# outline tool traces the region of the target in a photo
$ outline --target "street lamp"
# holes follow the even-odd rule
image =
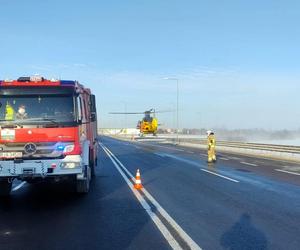
[[[179,80],[178,78],[170,77],[166,77],[162,79],[167,80],[171,80],[176,81],[177,87],[177,102],[176,106],[177,104],[176,111],[176,140],[178,145],[179,143],[179,135],[178,137],[179,129]]]
[[[123,124],[124,128],[124,131],[126,131],[127,125],[127,113],[126,115],[127,111],[127,103],[124,101],[120,102],[123,104],[124,104],[124,126]]]

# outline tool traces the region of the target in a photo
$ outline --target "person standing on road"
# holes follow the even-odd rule
[[[215,152],[216,144],[216,139],[214,133],[211,131],[207,131],[207,137],[208,153],[208,163],[216,162],[216,150]]]

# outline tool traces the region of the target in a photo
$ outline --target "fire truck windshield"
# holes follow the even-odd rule
[[[14,123],[26,125],[27,124],[35,125],[52,124],[56,126],[63,125],[67,125],[71,123],[74,123],[76,119],[74,109],[74,100],[73,96],[65,95],[59,96],[55,95],[34,95],[26,96],[16,95],[12,96],[2,95],[0,97],[0,124]]]

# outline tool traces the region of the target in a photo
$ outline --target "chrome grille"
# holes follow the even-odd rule
[[[71,142],[62,142],[64,143],[58,142],[43,142],[33,143],[36,145],[36,149],[37,149],[35,153],[31,155],[27,154],[24,150],[24,148],[27,143],[16,143],[8,142],[10,143],[0,144],[0,151],[3,152],[20,152],[24,153],[22,158],[32,158],[36,159],[41,158],[61,158],[63,155],[62,151],[57,150],[57,146],[60,145],[67,145],[74,144]]]

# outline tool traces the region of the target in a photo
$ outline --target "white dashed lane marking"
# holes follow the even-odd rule
[[[226,176],[222,176],[224,175],[218,174],[216,173],[202,168],[201,170],[203,171],[219,177],[223,178],[236,183],[239,183],[239,181],[228,177]]]
[[[229,159],[223,157],[219,158],[222,160],[229,161]]]
[[[300,177],[300,173],[293,172],[285,170],[279,169],[275,169],[276,171],[285,173],[295,175],[299,175]]]
[[[241,160],[241,158],[235,157],[228,157],[229,159],[236,160]]]
[[[165,157],[166,156],[162,153],[153,153],[156,155],[161,157]]]
[[[257,167],[259,165],[255,164],[246,162],[239,162],[242,164],[246,165],[253,166]]]

